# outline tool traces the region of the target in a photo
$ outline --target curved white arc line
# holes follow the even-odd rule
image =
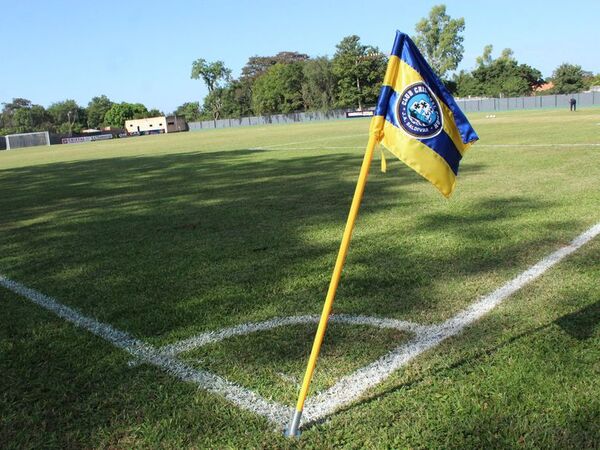
[[[245,335],[257,332],[264,331],[284,326],[302,324],[319,323],[320,315],[299,315],[301,316],[278,317],[261,322],[252,322],[232,327],[200,334],[167,346],[162,347],[160,351],[167,355],[174,356],[209,344],[216,343],[235,336]],[[356,315],[338,314],[334,314],[329,318],[330,322],[357,325],[363,325],[381,328],[390,328],[404,331],[419,332],[428,327],[414,323],[393,319]]]
[[[433,326],[407,343],[398,347],[374,362],[341,379],[333,386],[327,390],[319,393],[307,401],[302,423],[304,425],[321,419],[333,413],[341,407],[352,402],[365,393],[368,389],[377,385],[411,360],[425,351],[430,349],[452,336],[459,334],[465,328],[480,319],[513,294],[532,281],[536,279],[553,266],[600,234],[600,223],[597,223],[574,239],[570,244],[555,251],[538,262],[519,275],[441,324]]]
[[[428,326],[391,319],[383,319],[364,316],[332,316],[332,320],[347,323],[382,326],[392,328],[401,327],[406,330],[415,332],[416,336],[408,342],[396,348],[376,361],[343,378],[330,388],[317,394],[307,401],[302,424],[305,425],[330,415],[343,406],[356,400],[368,389],[380,383],[415,357],[437,345],[446,339],[459,333],[467,326],[478,320],[524,286],[539,277],[550,268],[600,234],[600,222],[575,238],[570,244],[555,251],[497,289],[441,324]],[[286,424],[291,412],[290,407],[266,399],[211,372],[194,369],[173,357],[109,325],[83,315],[74,309],[61,304],[52,298],[9,279],[0,274],[0,285],[44,308],[67,321],[102,338],[135,357],[150,363],[183,380],[193,382],[202,388],[226,398],[241,408],[251,411],[268,419],[278,425]],[[317,322],[318,316],[309,315],[275,319],[284,324]],[[253,324],[258,328],[270,321]],[[242,325],[225,330],[240,329]]]

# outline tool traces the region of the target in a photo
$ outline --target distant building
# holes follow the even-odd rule
[[[171,116],[161,116],[149,118],[128,120],[125,123],[125,127],[128,134],[153,134],[170,133],[182,131],[188,131],[187,123],[183,117]]]
[[[553,88],[554,86],[554,84],[550,81],[551,82],[547,82],[539,86],[534,89],[535,92],[542,92],[547,91]]]

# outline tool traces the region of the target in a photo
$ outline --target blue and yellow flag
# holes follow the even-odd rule
[[[479,138],[451,95],[423,57],[414,43],[407,35],[398,31],[395,40],[374,117],[371,124],[371,132],[376,134],[377,140],[402,161],[436,186],[444,196],[449,197],[453,191],[460,161],[468,147]],[[382,150],[382,170],[385,171],[385,159]]]

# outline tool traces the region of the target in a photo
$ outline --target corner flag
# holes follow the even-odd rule
[[[298,435],[306,399],[329,319],[367,179],[375,146],[380,142],[391,152],[437,187],[444,196],[449,197],[454,188],[459,163],[468,146],[479,138],[441,81],[432,70],[409,37],[403,33],[397,32],[374,117],[371,122],[368,142],[345,228],[304,377],[294,412],[285,433],[288,437]],[[382,159],[382,170],[385,166],[385,159]]]
[[[425,60],[412,40],[405,34],[398,31],[396,36],[371,128],[384,147],[433,184],[444,196],[449,197],[453,191],[460,160],[469,146],[479,138],[449,92]],[[382,170],[385,171],[385,158],[382,151]]]

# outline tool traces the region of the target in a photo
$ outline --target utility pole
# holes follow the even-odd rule
[[[72,127],[73,123],[71,121],[72,111],[69,110],[67,113],[68,118],[69,130],[69,137],[72,137]]]

